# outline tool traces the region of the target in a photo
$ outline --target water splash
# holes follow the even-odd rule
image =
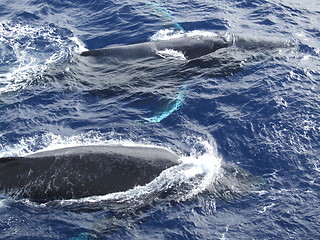
[[[183,61],[187,60],[187,59],[183,53],[184,52],[174,50],[169,48],[168,49],[160,50],[156,51],[156,54],[163,58],[177,60],[185,60]]]
[[[20,23],[14,24],[8,21],[0,22],[0,93],[16,91],[30,84],[42,74],[47,68],[51,64],[63,63],[69,59],[72,48],[77,46],[77,42],[72,39],[71,40],[72,32],[64,29],[60,29],[52,25],[42,27],[19,24]]]
[[[149,40],[154,41],[167,40],[181,38],[185,37],[198,38],[212,38],[220,36],[216,33],[212,31],[198,30],[189,31],[170,29],[163,29],[161,30],[160,30],[149,38],[151,39]]]

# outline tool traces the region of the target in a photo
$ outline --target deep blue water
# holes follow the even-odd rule
[[[165,147],[179,154],[183,162],[178,168],[167,171],[150,184],[126,192],[71,201],[56,201],[44,204],[2,195],[0,202],[0,239],[316,239],[320,238],[320,136],[320,40],[320,2],[312,0],[296,1],[257,0],[167,1],[120,1],[0,0],[0,156],[22,156],[39,150],[91,144],[150,145]],[[244,48],[236,45],[191,61],[176,56],[164,56],[160,59],[140,59],[124,61],[115,58],[108,61],[79,56],[82,50],[101,48],[115,44],[131,44],[179,36],[219,35],[229,39],[239,35],[248,42]]]

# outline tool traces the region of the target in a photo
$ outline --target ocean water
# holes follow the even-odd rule
[[[100,145],[161,146],[180,155],[181,164],[165,171],[151,183],[125,192],[39,204],[32,201],[0,194],[0,239],[259,239],[320,239],[320,87],[320,2],[312,0],[255,0],[135,1],[120,1],[0,0],[0,156],[23,156],[37,151],[71,146]],[[187,37],[221,37],[235,43],[229,47],[192,60],[186,59],[183,53],[170,50],[159,52],[159,58],[122,59],[115,57],[104,59],[80,56],[82,51],[112,46]]]

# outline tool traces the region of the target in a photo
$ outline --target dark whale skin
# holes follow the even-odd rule
[[[6,157],[0,159],[0,191],[11,196],[21,198],[27,198],[37,202],[45,202],[55,200],[70,199],[74,199],[96,195],[104,195],[110,193],[124,191],[131,189],[138,185],[144,185],[150,182],[160,174],[164,170],[175,165],[179,164],[179,157],[175,154],[162,148],[150,147],[105,146],[81,146],[41,152],[22,157]]]

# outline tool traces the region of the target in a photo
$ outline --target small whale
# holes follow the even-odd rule
[[[89,56],[113,58],[120,60],[129,60],[152,57],[161,57],[161,51],[171,50],[179,52],[183,54],[186,60],[192,60],[209,54],[221,49],[233,46],[239,49],[248,51],[257,50],[265,51],[274,49],[292,47],[296,45],[290,41],[284,41],[283,39],[267,37],[256,37],[252,38],[245,36],[230,34],[226,34],[225,36],[221,35],[204,36],[200,35],[192,36],[183,35],[169,39],[146,42],[126,45],[113,45],[106,48],[85,51],[80,54],[83,56]]]
[[[125,191],[140,185],[144,185],[150,182],[166,169],[179,164],[179,157],[175,154],[163,148],[151,147],[107,146],[85,146],[71,147],[35,153],[24,157],[8,157],[0,158],[0,192],[13,197],[20,198],[27,198],[35,202],[46,202],[55,200],[70,199],[75,199],[97,195],[104,195],[110,193]]]
[[[162,40],[145,42],[127,45],[117,45],[108,47],[108,48],[85,51],[80,54],[83,56],[110,57],[112,57],[125,60],[130,59],[134,59],[145,58],[154,56],[159,57],[159,52],[166,50],[172,50],[180,52],[184,55],[186,59],[194,59],[208,54],[216,51],[219,49],[224,48],[230,46],[230,42],[221,37],[210,38],[204,37],[179,37],[177,38]]]
[[[275,49],[292,47],[296,45],[291,41],[273,37],[262,37],[244,36],[227,33],[220,34],[215,34],[211,32],[203,32],[201,33],[193,32],[171,36],[174,38],[126,45],[112,45],[106,48],[81,52],[81,56],[91,56],[93,60],[90,64],[103,74],[106,72],[106,78],[112,78],[112,74],[108,75],[108,71],[103,71],[108,68],[110,63],[115,63],[116,67],[122,69],[122,65],[118,65],[119,63],[132,61],[133,63],[138,62],[137,66],[130,69],[136,69],[137,74],[133,79],[140,78],[139,71],[139,60],[151,60],[145,61],[146,65],[155,66],[162,70],[156,70],[164,75],[154,75],[159,79],[177,79],[177,84],[172,86],[179,86],[180,90],[177,89],[177,93],[175,97],[168,98],[167,104],[158,104],[153,116],[149,117],[143,117],[143,121],[138,122],[151,123],[158,123],[169,116],[182,105],[186,94],[187,84],[180,86],[180,79],[185,80],[191,79],[195,76],[199,75],[199,68],[214,69],[210,74],[214,76],[227,76],[236,72],[243,68],[244,63],[257,59],[262,53],[267,54]],[[187,61],[165,61],[161,63],[156,61],[163,58],[185,60]],[[141,74],[144,74],[146,70],[142,70]],[[110,96],[111,91],[107,91]],[[96,62],[100,65],[95,66]]]

